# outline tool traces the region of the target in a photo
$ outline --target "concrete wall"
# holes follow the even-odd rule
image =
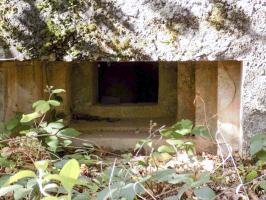
[[[15,112],[20,111],[18,112],[28,113],[32,111],[32,103],[37,100],[43,99],[47,96],[44,92],[46,85],[52,85],[59,88],[69,89],[69,78],[70,74],[69,67],[67,63],[59,62],[48,63],[36,61],[27,61],[25,62],[0,62],[0,75],[3,74],[5,75],[0,77],[1,78],[0,82],[5,84],[1,84],[0,106],[1,106],[0,114],[3,120],[7,120],[13,116]],[[69,106],[70,104],[69,99],[70,91],[67,93],[62,95],[64,102],[62,106],[58,109],[64,111],[67,115],[69,112]]]

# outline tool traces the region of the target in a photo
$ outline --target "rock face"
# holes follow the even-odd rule
[[[241,97],[241,118],[244,137],[248,138],[254,134],[266,131],[266,2],[262,0],[172,0],[92,0],[85,1],[65,0],[56,1],[40,0],[33,1],[29,0],[2,0],[0,4],[0,46],[5,47],[5,53],[0,52],[1,57],[11,56],[22,60],[37,59],[60,60],[70,61],[80,59],[95,61],[129,61],[140,60],[159,61],[220,60],[238,60],[243,62]],[[7,52],[10,47],[11,53]]]

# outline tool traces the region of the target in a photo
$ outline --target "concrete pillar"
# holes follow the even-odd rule
[[[218,126],[220,131],[223,135],[227,143],[228,143],[235,149],[241,149],[242,139],[242,134],[240,130],[240,98],[241,76],[241,62],[233,61],[218,61],[218,102],[217,106],[218,112]]]
[[[195,95],[195,62],[181,62],[183,63],[178,63],[177,74],[177,120],[186,119],[188,119],[194,122],[195,122],[195,107],[194,103]]]
[[[217,67],[217,62],[210,62],[200,61],[202,62],[197,62],[195,68],[195,74],[196,96],[195,100],[196,112],[195,121],[197,125],[205,125],[207,124],[210,129],[211,135],[215,135],[217,128],[217,85],[218,87],[217,80],[217,76],[218,72]]]
[[[2,63],[0,63],[0,122],[4,121],[5,111],[5,99],[6,87],[6,83],[5,70],[2,66]]]

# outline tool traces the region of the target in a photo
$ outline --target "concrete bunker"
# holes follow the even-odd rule
[[[86,61],[80,62],[60,62],[25,61],[21,62],[0,62],[1,92],[1,120],[7,120],[17,111],[28,113],[32,110],[31,105],[35,100],[45,98],[43,88],[48,84],[68,91],[63,97],[64,103],[59,109],[66,114],[68,123],[82,132],[82,137],[101,145],[116,149],[132,148],[138,140],[147,136],[151,119],[159,125],[170,125],[181,119],[189,119],[198,125],[208,124],[213,136],[218,128],[223,132],[225,137],[235,149],[240,149],[242,144],[241,109],[241,91],[242,63],[238,61],[200,61],[178,62],[90,62]],[[216,149],[215,145],[206,142],[197,144],[201,150]],[[145,80],[148,76],[151,80]],[[144,86],[145,82],[150,84]]]

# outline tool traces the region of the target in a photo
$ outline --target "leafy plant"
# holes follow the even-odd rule
[[[23,114],[20,123],[26,124],[30,124],[32,127],[19,133],[31,137],[36,137],[40,139],[47,145],[49,150],[55,152],[61,147],[67,147],[72,143],[71,138],[79,136],[80,134],[78,131],[72,128],[65,127],[63,119],[58,119],[55,121],[48,122],[46,119],[48,118],[47,115],[49,112],[54,110],[54,108],[60,106],[61,104],[58,94],[65,92],[65,90],[61,89],[55,89],[51,86],[47,86],[46,91],[49,96],[48,100],[39,100],[35,102],[32,106],[34,110],[34,112],[27,114]]]
[[[78,183],[78,179],[80,175],[80,168],[79,164],[75,159],[71,159],[65,164],[58,174],[53,174],[49,172],[48,167],[49,162],[47,160],[39,161],[35,162],[35,166],[37,173],[33,171],[29,170],[22,170],[18,172],[9,178],[5,184],[0,190],[0,196],[4,196],[8,193],[13,192],[15,199],[20,199],[25,198],[46,200],[50,199],[55,200],[63,199],[70,200],[74,192],[73,188]]]
[[[253,156],[259,159],[259,160],[266,161],[266,134],[258,134],[256,135],[251,138],[250,151],[251,156]]]
[[[192,121],[183,119],[183,120],[176,122],[175,124],[168,128],[166,128],[160,131],[160,134],[165,137],[177,139],[182,138],[185,136],[199,135],[200,136],[208,136],[208,130],[206,126],[193,126],[193,125]]]
[[[195,150],[194,147],[194,143],[190,141],[187,141],[183,140],[185,136],[190,136],[194,135],[203,136],[208,136],[209,133],[207,127],[203,126],[193,126],[193,125],[192,121],[182,119],[184,120],[179,121],[170,127],[162,130],[161,129],[160,133],[163,137],[170,138],[166,140],[167,145],[160,146],[158,149],[159,152],[164,153],[174,153],[178,151],[179,150],[185,150],[189,155],[193,154]]]

